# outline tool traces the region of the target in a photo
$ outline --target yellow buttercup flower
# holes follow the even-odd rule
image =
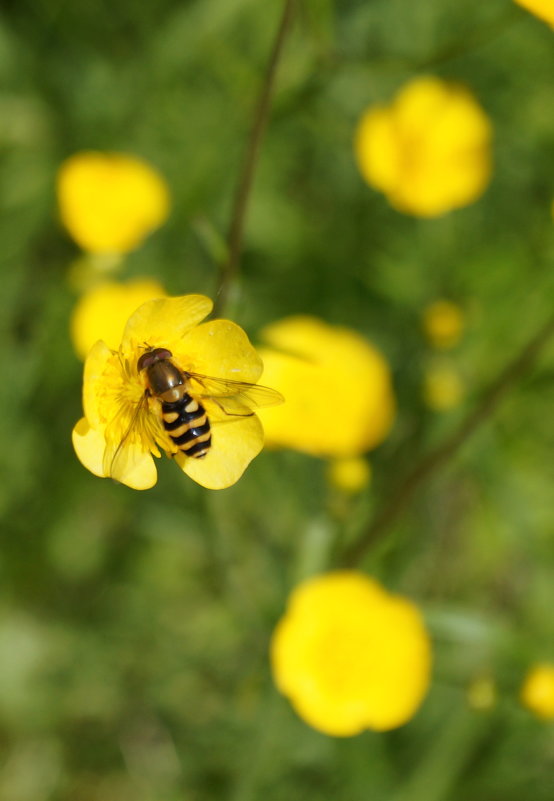
[[[459,372],[450,362],[435,362],[426,368],[424,376],[423,395],[426,406],[435,411],[446,411],[459,405],[465,395],[465,385]]]
[[[379,444],[389,433],[395,415],[395,402],[388,365],[381,354],[359,334],[347,328],[329,325],[317,318],[308,316],[288,317],[267,327],[260,334],[269,347],[259,349],[264,362],[266,380],[286,397],[284,406],[265,410],[262,417],[266,434],[266,442],[272,446],[289,448],[318,456],[335,457],[357,456]]]
[[[545,720],[554,720],[554,664],[550,663],[539,663],[531,668],[524,680],[520,695],[521,703],[539,718]]]
[[[436,217],[456,208],[466,206],[480,197],[489,182],[491,167],[491,123],[467,88],[432,77],[423,77],[411,81],[401,89],[390,106],[371,106],[363,115],[357,127],[355,137],[355,154],[362,176],[370,185],[384,193],[396,210],[422,217]]]
[[[164,297],[166,293],[162,285],[154,279],[135,279],[127,282],[104,281],[84,293],[77,302],[72,314],[70,326],[71,337],[75,350],[80,358],[84,359],[92,347],[99,339],[103,340],[110,349],[116,350],[119,346],[127,320],[136,309],[147,300]]]
[[[554,27],[554,4],[553,0],[515,0],[515,2],[538,17],[545,21]]]
[[[80,462],[95,475],[112,478],[135,489],[148,489],[156,483],[157,473],[153,458],[163,451],[174,459],[181,469],[199,484],[212,489],[220,489],[234,484],[263,446],[263,428],[250,406],[283,400],[278,393],[255,385],[263,370],[262,362],[242,329],[229,320],[201,321],[212,311],[212,301],[203,295],[187,295],[182,297],[154,299],[143,304],[129,317],[117,351],[100,340],[93,346],[85,362],[83,395],[84,415],[73,430],[73,444]],[[157,364],[154,377],[149,367]]]
[[[350,494],[355,494],[359,492],[367,486],[371,479],[371,468],[369,462],[365,459],[361,457],[347,457],[339,459],[335,459],[330,462],[327,469],[327,479],[331,485],[344,492]]]
[[[288,698],[301,718],[319,731],[333,736],[352,736],[366,729],[382,731],[401,726],[414,716],[425,695],[430,682],[431,644],[420,613],[412,602],[400,596],[390,594],[375,581],[359,572],[345,570],[319,575],[300,584],[291,595],[286,613],[275,629],[271,644],[271,662],[275,682],[279,690]]]
[[[58,173],[57,190],[61,220],[71,236],[83,250],[93,253],[127,253],[140,245],[147,235],[160,226],[167,218],[169,211],[169,194],[166,182],[156,170],[141,159],[121,153],[105,153],[90,151],[75,154],[63,163]]]
[[[425,308],[423,315],[423,326],[425,334],[430,344],[439,349],[447,349],[453,347],[460,341],[464,327],[464,315],[462,309],[456,304],[447,300],[439,300],[432,303]]]

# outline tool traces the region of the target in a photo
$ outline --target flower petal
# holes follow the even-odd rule
[[[363,177],[371,186],[384,192],[392,205],[400,211],[423,217],[434,217],[473,202],[483,193],[490,179],[491,167],[491,122],[469,90],[433,76],[415,78],[402,87],[390,105],[372,107],[364,113],[356,130],[355,143],[356,158]]]
[[[228,320],[214,320],[199,325],[187,334],[179,344],[177,355],[183,369],[219,378],[253,383],[257,382],[263,371],[262,360],[250,342],[245,332],[236,324]]]
[[[138,308],[129,319],[124,331],[121,346],[122,352],[128,352],[147,343],[153,347],[168,346],[185,335],[210,313],[213,306],[212,300],[205,296],[192,294],[178,297],[164,298],[148,301]]]
[[[398,176],[402,166],[399,144],[395,133],[393,117],[389,109],[378,106],[365,111],[356,129],[354,149],[360,171],[367,182],[377,188],[385,192],[391,191],[398,181]]]
[[[389,369],[383,357],[368,341],[352,330],[338,326],[330,326],[320,319],[307,316],[294,316],[276,322],[264,329],[261,336],[277,350],[262,348],[260,352],[265,366],[264,381],[282,393],[286,401],[284,405],[261,410],[260,414],[264,425],[267,444],[290,448],[319,456],[340,457],[356,456],[377,445],[386,437],[393,423],[395,408]]]
[[[95,475],[101,477],[105,477],[103,465],[103,457],[106,443],[103,435],[99,432],[91,428],[85,417],[83,417],[76,424],[72,432],[72,442],[77,456],[80,462],[91,472]]]
[[[136,248],[149,233],[164,222],[169,213],[169,192],[164,178],[152,167],[141,159],[122,153],[106,153],[90,151],[76,153],[63,163],[58,173],[57,188],[61,219],[69,233],[81,248],[93,253],[125,253]]]
[[[519,5],[546,22],[552,27],[554,28],[554,9],[550,0],[515,0]]]
[[[230,486],[237,482],[250,462],[263,448],[263,429],[257,415],[241,418],[227,417],[218,421],[217,410],[207,403],[207,410],[212,426],[212,446],[205,459],[196,459],[180,453],[176,455],[175,460],[186,474],[200,485],[210,489],[222,489]]]
[[[150,452],[144,450],[139,443],[130,443],[122,446],[112,463],[110,475],[113,479],[134,489],[141,490],[149,489],[157,483],[157,469],[153,458]]]
[[[149,452],[145,452],[137,445],[130,445],[125,448],[123,455],[118,457],[114,463],[111,475],[115,480],[137,490],[149,489],[157,483],[157,471],[153,458]],[[72,442],[79,461],[91,472],[96,476],[103,477],[107,476],[104,464],[104,458],[106,447],[106,442],[102,433],[90,427],[86,419],[82,417],[75,426],[72,433]]]
[[[83,386],[83,403],[85,416],[92,427],[96,428],[105,425],[106,421],[103,416],[101,409],[102,383],[103,377],[109,367],[109,363],[113,356],[112,352],[103,341],[99,339],[90,350],[85,363]]]
[[[79,357],[84,359],[95,342],[101,339],[114,349],[118,349],[126,322],[132,313],[143,303],[151,299],[164,297],[166,293],[162,285],[155,279],[133,279],[125,283],[117,281],[103,281],[99,284],[95,284],[82,295],[75,305],[71,319],[71,336],[74,347]]]
[[[429,688],[431,663],[431,643],[420,611],[409,599],[390,594],[375,581],[356,571],[343,570],[312,577],[296,587],[290,598],[287,611],[276,626],[271,643],[271,661],[275,682],[280,692],[287,696],[300,716],[316,729],[333,736],[352,736],[367,728],[383,731],[402,725],[414,716]]]

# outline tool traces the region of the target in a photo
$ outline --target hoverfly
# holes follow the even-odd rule
[[[176,365],[171,351],[165,348],[148,346],[137,362],[137,371],[145,374],[146,388],[137,406],[128,429],[115,450],[107,448],[104,457],[106,473],[112,476],[117,460],[123,455],[125,443],[140,426],[144,427],[152,434],[160,422],[176,449],[188,457],[202,460],[208,454],[212,441],[212,427],[202,400],[209,400],[221,409],[224,414],[230,417],[248,417],[254,414],[252,409],[281,403],[285,399],[278,391],[256,384],[213,377],[183,370]],[[152,420],[152,414],[148,407],[151,397],[158,401],[160,414]]]

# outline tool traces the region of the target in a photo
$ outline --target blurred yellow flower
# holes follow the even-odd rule
[[[210,313],[213,304],[209,298],[199,295],[149,300],[134,312],[127,322],[117,352],[100,339],[91,349],[85,362],[83,394],[84,416],[73,429],[73,444],[80,462],[96,476],[112,478],[135,489],[148,489],[157,482],[157,472],[152,456],[160,457],[160,449],[170,456],[188,476],[206,488],[220,489],[234,484],[263,446],[263,429],[257,416],[250,411],[248,391],[263,393],[260,401],[279,402],[281,396],[265,388],[253,387],[263,371],[262,362],[242,329],[229,320],[201,321]],[[155,378],[150,378],[149,363],[162,368]],[[191,446],[205,450],[206,454],[186,455]],[[165,388],[157,394],[151,391],[153,379]],[[183,402],[181,390],[186,390]]]
[[[435,77],[422,77],[411,81],[402,88],[389,106],[371,106],[362,116],[355,133],[355,153],[362,176],[370,185],[384,193],[393,207],[400,211],[422,217],[436,217],[456,208],[468,205],[481,196],[489,181],[491,170],[491,123],[468,89],[458,85],[445,82]]]
[[[423,315],[423,326],[425,334],[430,344],[439,349],[447,349],[456,345],[460,340],[464,327],[464,314],[459,305],[447,300],[439,300],[432,303],[425,308]]]
[[[335,457],[357,456],[379,444],[389,433],[395,415],[395,402],[388,365],[380,353],[360,335],[351,329],[329,325],[317,318],[308,316],[293,316],[269,325],[261,333],[262,340],[270,346],[259,350],[265,365],[265,380],[283,394],[286,402],[283,406],[262,410],[267,445],[289,448],[318,456]]]
[[[344,457],[346,458],[335,459],[330,462],[327,469],[327,478],[330,484],[342,491],[349,494],[354,494],[359,492],[367,486],[371,479],[371,467],[367,459],[360,457]]]
[[[435,411],[446,411],[455,407],[463,400],[465,389],[461,375],[455,367],[448,362],[438,362],[430,365],[426,368],[424,376],[423,395],[424,400],[428,407]]]
[[[60,168],[57,179],[58,200],[61,220],[71,236],[82,249],[94,253],[126,253],[138,247],[147,235],[160,226],[167,218],[169,211],[169,194],[166,182],[157,171],[141,159],[121,153],[104,153],[91,151],[78,153],[67,159]]]
[[[554,4],[553,0],[515,0],[516,3],[545,21],[554,27]]]
[[[92,347],[99,339],[103,340],[110,349],[117,350],[122,337],[126,322],[133,312],[145,301],[166,296],[165,288],[155,279],[135,279],[127,282],[105,281],[95,286],[83,294],[74,307],[70,324],[71,338],[77,355],[83,360]]]
[[[527,674],[523,683],[520,696],[522,704],[532,712],[539,718],[545,720],[554,720],[554,664],[548,663],[539,663],[532,667]]]
[[[286,614],[277,625],[271,641],[271,661],[275,683],[304,721],[324,733],[335,736],[352,736],[366,729],[382,731],[400,726],[414,716],[426,693],[430,682],[431,644],[422,617],[415,604],[403,597],[390,594],[375,581],[359,572],[345,570],[319,575],[300,584],[291,594]]]

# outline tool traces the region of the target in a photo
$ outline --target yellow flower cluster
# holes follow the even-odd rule
[[[516,3],[545,21],[554,27],[554,2],[551,0],[515,0]]]
[[[290,597],[287,611],[276,627],[271,644],[271,661],[276,686],[289,699],[296,711],[307,723],[324,733],[336,736],[352,736],[366,729],[381,731],[399,727],[413,717],[426,694],[430,682],[431,654],[430,640],[418,608],[408,599],[390,594],[375,581],[357,571],[335,571],[309,579],[296,587]]]
[[[371,106],[362,116],[355,133],[355,153],[361,174],[370,185],[384,193],[391,204],[400,211],[422,217],[435,217],[473,202],[482,194],[488,183],[491,170],[491,126],[487,117],[470,92],[464,87],[446,82],[434,77],[424,77],[413,80],[403,87],[389,106]]]
[[[389,433],[395,414],[395,402],[388,365],[380,353],[360,335],[348,328],[329,325],[317,318],[309,316],[296,316],[283,319],[265,328],[260,335],[268,346],[258,349],[265,365],[265,380],[284,395],[286,402],[283,406],[262,410],[267,445],[288,448],[319,456],[339,458],[357,456],[379,444]]]
[[[121,153],[105,153],[90,151],[75,154],[63,163],[58,173],[57,188],[60,217],[69,234],[82,249],[93,254],[122,254],[133,250],[140,245],[147,235],[160,226],[167,218],[169,211],[169,194],[166,182],[158,172],[141,159]]]
[[[212,309],[211,299],[200,295],[151,300],[141,305],[127,321],[118,350],[112,350],[102,339],[92,347],[85,362],[83,395],[84,415],[73,430],[73,444],[80,462],[96,476],[112,478],[135,489],[148,489],[157,482],[157,473],[153,457],[165,451],[189,477],[207,488],[220,489],[234,484],[263,446],[263,431],[260,421],[240,399],[234,401],[233,414],[226,411],[225,406],[237,391],[237,381],[255,385],[263,370],[262,362],[242,329],[227,319],[202,322]],[[211,427],[212,443],[206,456],[202,459],[189,457],[177,447],[164,427],[158,398],[148,395],[144,369],[139,369],[139,358],[153,348],[163,348],[170,352],[172,361],[182,374],[201,374],[195,385],[195,398],[202,404]],[[215,376],[223,389],[218,390],[222,397],[208,388],[215,383],[208,376]],[[272,402],[279,399],[279,394],[273,393]]]

